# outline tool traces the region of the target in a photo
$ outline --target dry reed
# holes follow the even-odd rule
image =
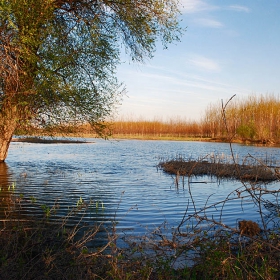
[[[100,135],[106,138],[112,136],[117,138],[164,139],[169,139],[173,138],[180,139],[193,138],[202,140],[209,139],[213,141],[235,141],[250,142],[264,144],[280,144],[280,101],[279,97],[271,94],[266,95],[252,95],[246,98],[231,100],[227,107],[226,114],[228,130],[225,129],[219,101],[218,103],[209,105],[201,119],[196,121],[178,118],[167,120],[157,119],[149,120],[141,118],[137,119],[129,118],[120,118],[113,121],[107,121],[95,127],[85,123],[74,124],[72,123],[58,125],[42,129],[31,125],[19,128],[16,132],[17,135],[50,135],[55,136],[59,135],[74,136],[93,137],[98,136],[99,129],[103,131]]]
[[[278,169],[268,167],[260,164],[251,165],[243,164],[228,163],[220,162],[211,162],[207,161],[206,157],[202,160],[184,160],[180,158],[179,159],[169,160],[164,162],[160,162],[158,166],[163,169],[164,172],[171,174],[183,176],[201,176],[206,175],[211,176],[215,176],[220,179],[235,179],[254,182],[269,182],[279,180],[279,175],[274,171]]]

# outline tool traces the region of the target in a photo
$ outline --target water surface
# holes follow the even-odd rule
[[[228,144],[220,143],[161,141],[147,141],[133,140],[107,141],[95,139],[88,139],[95,143],[75,144],[51,144],[11,143],[8,158],[0,171],[1,175],[0,179],[2,186],[14,184],[14,188],[10,187],[8,191],[1,193],[2,197],[15,193],[27,199],[36,198],[36,204],[25,206],[24,213],[34,217],[43,215],[41,205],[52,207],[55,203],[60,204],[56,214],[62,216],[78,204],[81,199],[92,207],[83,220],[89,224],[102,223],[111,227],[112,221],[117,222],[117,228],[120,233],[141,234],[167,223],[169,228],[178,226],[187,209],[187,216],[206,206],[225,199],[229,193],[242,186],[241,182],[235,181],[219,181],[212,177],[191,178],[192,183],[183,186],[181,180],[178,188],[174,183],[175,178],[157,169],[157,165],[161,159],[170,159],[178,156],[197,159],[198,157],[219,155],[223,159],[229,160],[231,156],[231,151]],[[260,223],[258,208],[247,198],[237,199],[238,194],[234,191],[230,196],[231,200],[227,202],[223,209],[223,215],[220,221],[232,227],[236,227],[238,220],[247,219],[255,220]],[[249,154],[258,158],[269,159],[270,164],[279,165],[280,153],[280,148],[266,148],[234,144],[232,149],[237,160],[241,160]],[[207,211],[208,216],[220,219],[221,204],[216,207],[210,207]],[[271,189],[279,189],[279,183],[274,183],[264,186]],[[75,216],[69,221],[74,225],[79,217]],[[7,206],[2,203],[2,209]],[[190,195],[189,186],[191,190],[192,198]]]

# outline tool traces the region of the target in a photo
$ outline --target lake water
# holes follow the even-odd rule
[[[10,147],[8,158],[0,170],[1,174],[2,197],[6,197],[13,193],[20,195],[30,201],[37,199],[35,203],[22,204],[24,214],[41,217],[43,213],[41,205],[51,207],[55,204],[60,204],[55,214],[63,216],[82,201],[91,205],[84,218],[84,222],[88,224],[102,223],[109,228],[114,220],[117,224],[117,229],[120,234],[133,234],[140,235],[157,227],[166,225],[170,228],[178,226],[187,210],[186,216],[204,207],[223,200],[233,191],[242,186],[240,181],[219,181],[211,177],[191,178],[192,182],[188,185],[185,179],[185,187],[180,180],[178,188],[174,182],[174,177],[157,169],[157,165],[161,160],[174,158],[178,156],[197,159],[198,157],[218,155],[222,158],[229,159],[231,154],[229,144],[200,142],[152,141],[129,140],[113,141],[106,141],[98,139],[85,139],[89,143],[81,144],[37,144],[13,142]],[[226,204],[208,208],[205,214],[209,217],[213,217],[232,227],[236,227],[238,220],[247,219],[254,220],[260,223],[258,208],[247,198],[238,199],[238,193],[232,192]],[[269,159],[273,165],[279,165],[280,155],[280,149],[248,146],[233,144],[233,151],[239,161],[249,154],[257,158]],[[279,189],[279,183],[271,183],[262,187],[270,189]],[[74,225],[79,217],[74,216],[68,221]],[[223,216],[219,216],[223,205]],[[2,212],[6,206],[2,203]],[[5,185],[11,187],[5,189]],[[193,206],[191,197],[195,203]]]

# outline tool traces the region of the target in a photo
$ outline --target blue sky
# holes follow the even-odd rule
[[[158,48],[153,59],[141,64],[130,63],[129,58],[124,58],[122,63],[118,70],[118,78],[126,84],[127,94],[118,110],[118,115],[125,118],[144,119],[152,120],[157,119],[167,120],[179,118],[185,120],[200,120],[210,102],[217,104],[221,99],[226,100],[235,94],[240,98],[253,94],[259,95],[268,93],[278,95],[280,91],[280,0],[217,1],[213,0],[181,0],[182,6],[182,26],[188,26],[180,42],[169,46],[167,50]]]

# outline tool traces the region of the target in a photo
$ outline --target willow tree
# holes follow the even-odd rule
[[[5,160],[10,142],[16,128],[31,123],[43,126],[73,122],[88,122],[100,136],[103,132],[105,119],[111,114],[114,104],[119,101],[124,87],[115,79],[116,67],[120,61],[120,53],[124,48],[133,61],[143,61],[146,57],[151,58],[156,48],[157,42],[162,41],[164,48],[170,43],[179,39],[181,32],[178,22],[179,13],[177,0],[0,0],[0,151],[0,162]]]

